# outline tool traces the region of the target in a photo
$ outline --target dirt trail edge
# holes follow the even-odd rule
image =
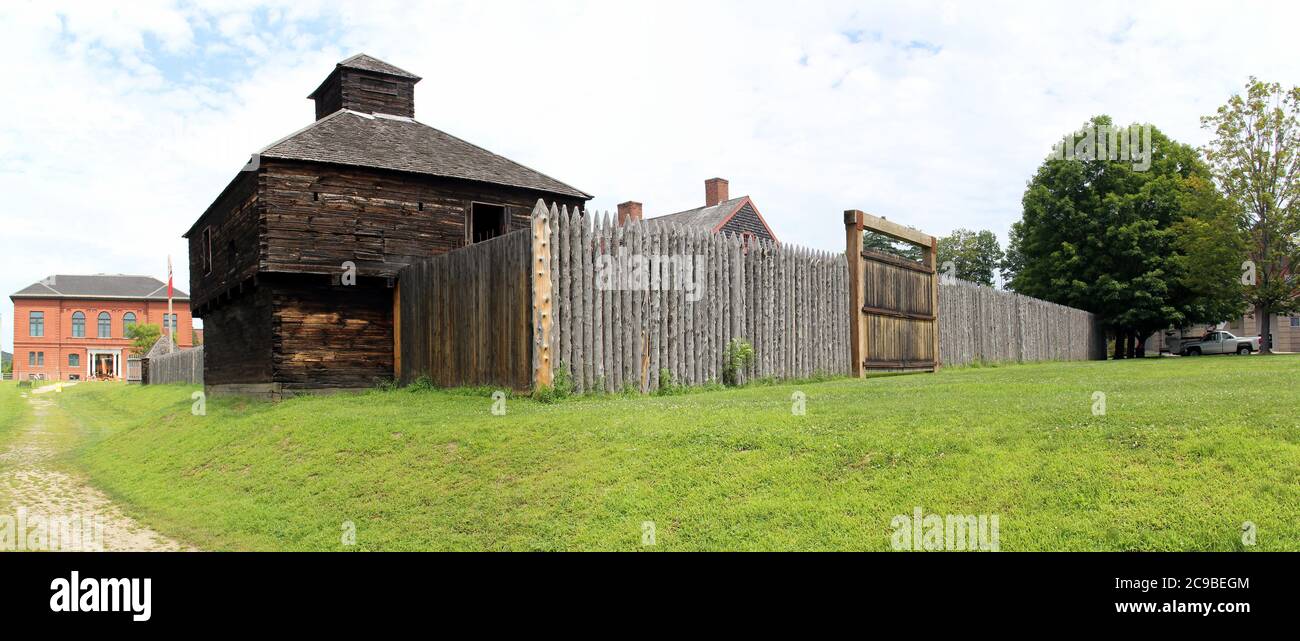
[[[56,469],[54,462],[60,453],[59,443],[68,437],[50,428],[49,415],[54,402],[40,397],[41,391],[26,395],[33,411],[6,451],[0,453],[0,500],[8,499],[9,506],[4,514],[26,522],[27,538],[8,549],[28,550],[33,549],[72,551],[191,551],[195,549],[153,531],[129,517],[105,494],[78,476]],[[60,527],[64,528],[61,535],[56,529]]]

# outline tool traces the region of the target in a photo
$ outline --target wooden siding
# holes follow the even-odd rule
[[[259,267],[259,240],[261,219],[258,203],[258,172],[248,171],[239,174],[196,223],[188,235],[191,308],[199,317],[206,306],[256,274]],[[203,266],[205,230],[210,230],[212,258],[211,270],[206,274]]]
[[[529,269],[532,252],[532,232],[526,228],[496,238],[412,264],[400,272],[401,295],[399,300],[401,381],[408,384],[424,376],[441,387],[472,386],[499,386],[519,390],[531,389],[533,364],[532,347],[532,300]]]
[[[261,286],[271,291],[272,382],[280,383],[283,389],[360,388],[372,387],[393,375],[392,290],[380,279],[359,279],[355,285],[332,284],[325,276],[272,274],[262,277]]]
[[[206,350],[204,366],[204,377],[206,385],[250,384],[271,382],[272,374],[272,315],[271,292],[266,288],[254,288],[236,299],[210,311],[204,317]]]
[[[419,260],[466,246],[466,216],[473,202],[506,206],[509,230],[527,228],[532,207],[542,194],[526,190],[362,168],[268,160],[263,167],[264,192],[261,197],[266,219],[262,244],[267,257],[263,270],[300,273],[339,274],[343,261],[355,262],[360,276],[393,277],[404,267]],[[575,207],[583,202],[574,198],[567,203]]]
[[[342,68],[335,71],[322,85],[316,96],[316,120],[320,119],[344,108],[363,113],[380,113],[414,118],[414,80],[361,70]]]

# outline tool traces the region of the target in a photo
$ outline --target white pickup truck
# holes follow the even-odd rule
[[[1180,354],[1187,356],[1195,356],[1205,354],[1236,354],[1247,355],[1260,349],[1260,341],[1258,337],[1252,338],[1238,337],[1227,331],[1218,330],[1209,332],[1199,339],[1185,340],[1180,345]]]

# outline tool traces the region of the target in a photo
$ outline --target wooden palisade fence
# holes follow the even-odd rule
[[[1022,362],[1056,360],[1105,360],[1106,338],[1093,314],[1011,292],[1001,291],[960,280],[941,279],[939,305],[940,350],[943,364],[959,365],[981,362]]]
[[[550,255],[555,327],[551,340],[556,366],[567,371],[576,391],[632,389],[647,392],[658,390],[662,370],[673,384],[696,385],[722,381],[728,344],[735,338],[749,342],[755,355],[751,364],[737,372],[738,381],[755,378],[792,379],[848,373],[848,334],[842,320],[847,309],[847,272],[841,255],[764,242],[745,243],[737,236],[653,220],[614,225],[607,214],[599,218],[553,207],[550,213]]]
[[[201,345],[194,348],[176,351],[169,354],[152,356],[144,360],[143,369],[146,384],[169,384],[173,383],[196,384],[204,384],[204,347]]]
[[[891,370],[932,371],[943,362],[1088,358],[1092,320],[1086,313],[1021,297],[1004,304],[1001,292],[969,294],[966,285],[939,285],[933,237],[855,211],[846,213],[849,252],[842,254],[763,242],[746,243],[739,237],[651,219],[616,225],[608,216],[545,205],[538,201],[530,227],[415,263],[401,270],[394,300],[396,376],[405,384],[425,376],[438,386],[501,386],[523,391],[567,380],[576,392],[635,390],[653,393],[663,382],[691,386],[723,381],[728,345],[739,338],[753,346],[753,362],[736,373],[739,382],[761,378],[784,380]],[[871,229],[927,248],[923,264],[862,250],[862,230]],[[1000,316],[1003,304],[1015,306],[1015,324]],[[1006,350],[991,341],[1007,338],[1021,342]],[[947,313],[954,322],[939,321]]]

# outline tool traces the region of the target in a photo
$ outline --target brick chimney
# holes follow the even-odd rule
[[[634,201],[629,201],[617,205],[617,225],[622,226],[632,222],[638,222],[642,220],[642,203]]]
[[[711,207],[729,199],[729,194],[728,181],[721,178],[712,178],[705,181],[706,201],[706,207]]]

